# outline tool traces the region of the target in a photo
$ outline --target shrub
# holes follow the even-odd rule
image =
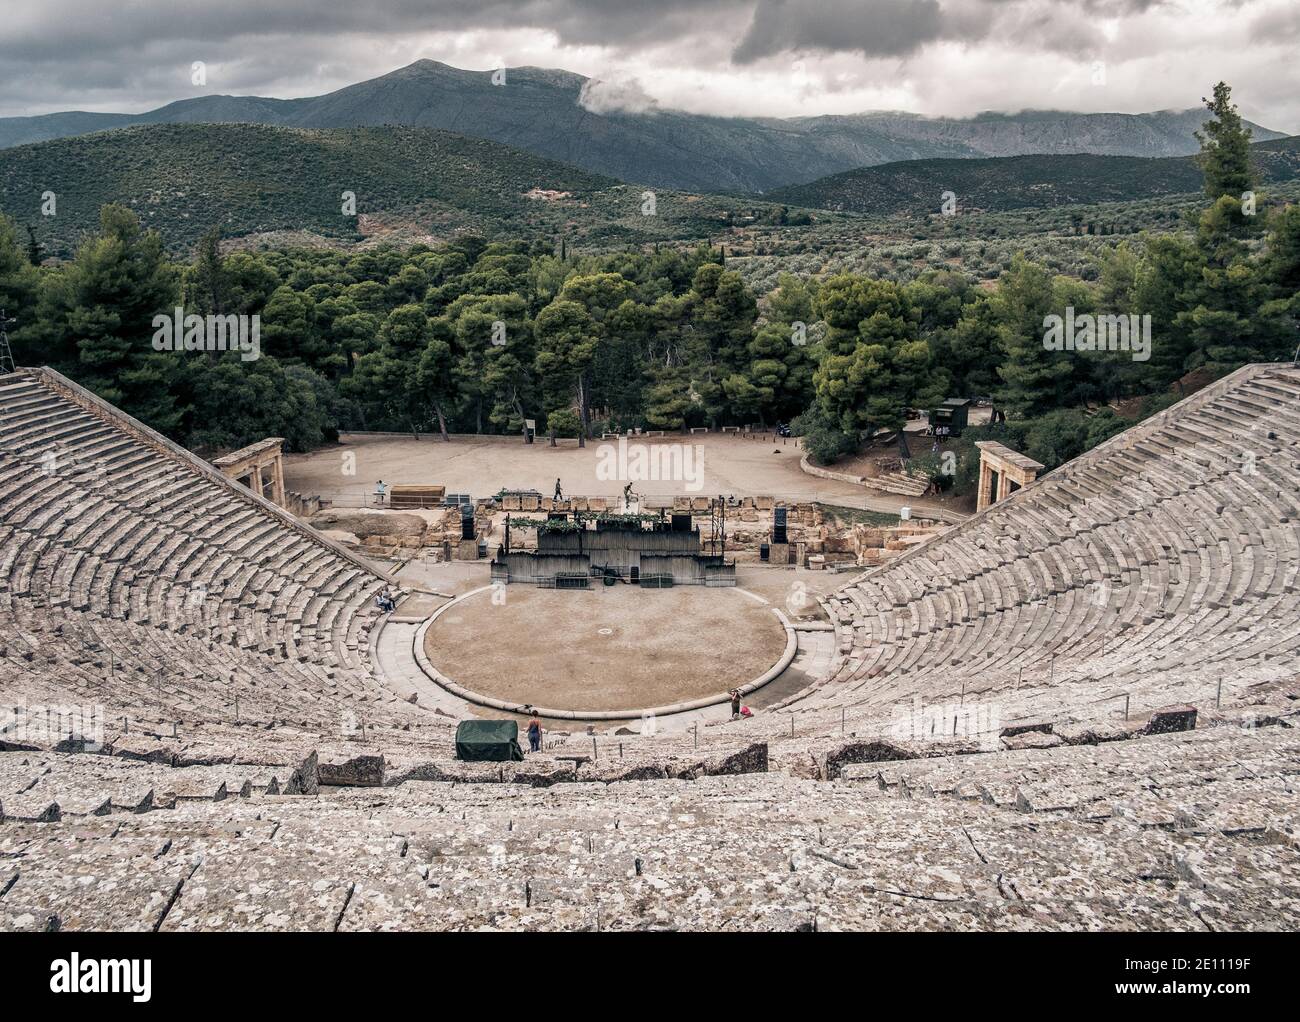
[[[558,437],[569,438],[576,438],[579,434],[581,423],[579,417],[576,412],[568,408],[554,410],[547,415],[547,426],[548,432],[554,432]]]

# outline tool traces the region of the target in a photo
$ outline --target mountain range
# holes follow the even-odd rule
[[[1068,156],[1038,155],[983,159],[927,159],[860,168],[799,185],[788,186],[765,194],[767,200],[798,206],[869,215],[938,213],[944,192],[952,192],[962,211],[1000,211],[1141,200],[1163,195],[1200,192],[1204,175],[1193,157],[1145,158],[1081,154]],[[1266,186],[1300,179],[1300,135],[1252,144],[1250,157],[1260,185]]]
[[[153,124],[242,123],[313,129],[395,126],[435,129],[494,141],[597,174],[656,187],[702,192],[756,194],[863,167],[910,160],[1082,153],[1134,157],[1182,157],[1198,150],[1193,134],[1205,119],[1203,109],[1136,114],[1039,111],[982,114],[969,119],[933,118],[898,112],[791,118],[716,117],[660,108],[652,102],[621,103],[618,90],[568,71],[527,67],[506,69],[504,76],[460,69],[425,59],[388,74],[319,96],[295,99],[211,95],[182,100],[142,114],[68,112],[0,119],[0,149],[114,128]],[[1257,142],[1283,136],[1252,124]]]

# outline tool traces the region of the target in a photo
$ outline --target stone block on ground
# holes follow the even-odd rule
[[[1001,738],[1001,746],[1008,750],[1035,749],[1047,749],[1059,747],[1065,744],[1064,740],[1058,735],[1041,731],[1028,731]]]
[[[1197,708],[1188,705],[1166,707],[1153,711],[1144,731],[1148,734],[1160,734],[1192,730],[1196,728]]]
[[[380,787],[384,785],[385,769],[385,759],[382,755],[374,756],[357,756],[340,764],[318,764],[318,781],[319,785],[337,786]]]
[[[318,755],[316,751],[312,751],[293,772],[284,792],[288,795],[318,795],[320,782]]]

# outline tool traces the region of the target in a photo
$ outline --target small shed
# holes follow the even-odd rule
[[[930,434],[938,437],[959,436],[968,424],[968,415],[970,400],[961,398],[948,398],[929,412]]]

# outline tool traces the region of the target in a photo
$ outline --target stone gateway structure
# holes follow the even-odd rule
[[[994,441],[977,441],[976,445],[980,450],[980,468],[977,495],[977,510],[981,511],[1036,480],[1044,465],[1025,456],[1002,444]]]
[[[411,635],[373,602],[385,587],[409,606],[401,581],[300,522],[260,495],[47,368],[0,375],[0,930],[724,930],[1295,930],[1300,927],[1300,712],[1300,367],[1248,365],[981,510],[978,514],[817,598],[826,658],[752,718],[675,728],[670,718],[590,732],[548,721],[545,750],[520,762],[463,763],[454,758],[457,715],[426,704],[397,668]]]
[[[214,460],[213,464],[226,476],[246,485],[254,492],[281,507],[287,506],[282,461],[282,446],[285,438],[268,438]]]

